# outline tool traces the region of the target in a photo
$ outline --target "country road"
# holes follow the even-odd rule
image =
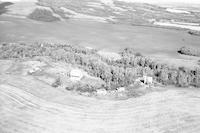
[[[199,133],[200,129],[200,90],[172,89],[160,92],[153,92],[137,98],[133,98],[126,100],[113,101],[109,100],[103,100],[81,96],[62,92],[46,85],[44,85],[30,77],[4,76],[6,75],[0,77],[1,81],[0,88],[0,133],[123,133],[195,133]]]

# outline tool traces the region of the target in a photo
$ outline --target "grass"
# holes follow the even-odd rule
[[[79,44],[83,46],[88,46],[99,49],[104,49],[108,51],[117,52],[126,47],[131,47],[145,55],[152,56],[158,56],[156,57],[166,56],[170,58],[179,58],[179,56],[175,51],[182,46],[192,46],[199,47],[200,38],[195,37],[190,35],[184,31],[173,30],[169,29],[164,29],[152,27],[139,26],[117,25],[119,24],[114,25],[102,23],[97,23],[82,21],[75,21],[71,20],[66,22],[59,22],[59,26],[57,23],[46,23],[39,25],[30,21],[20,19],[12,18],[5,18],[5,16],[2,20],[11,22],[16,24],[15,25],[5,24],[0,24],[0,40],[7,42],[15,42],[19,41],[28,42],[34,42],[37,40],[41,40],[59,42],[61,40],[64,42],[69,42],[72,44]]]
[[[171,129],[175,132],[179,132],[185,130],[192,131],[195,133],[199,133],[199,123],[200,119],[198,113],[200,110],[199,99],[200,95],[199,91],[183,90],[179,90],[175,89],[158,93],[154,93],[135,99],[117,101],[100,100],[81,96],[63,92],[59,90],[48,86],[29,77],[16,77],[9,75],[6,83],[2,84],[0,88],[1,93],[0,94],[1,100],[0,104],[1,108],[0,113],[5,115],[0,118],[0,127],[1,131],[8,131],[12,133],[17,132],[24,133],[35,130],[41,133],[46,131],[51,132],[65,132],[69,130],[73,132],[108,132],[113,133],[117,131],[120,132],[126,132],[126,131],[143,133],[155,131],[162,131],[166,133]],[[13,123],[9,126],[4,126],[9,123]]]
[[[70,1],[62,0],[39,0],[38,4],[40,5],[49,6],[53,8],[61,7],[65,7],[72,10],[80,13],[92,15],[97,16],[107,17],[110,16],[116,16],[117,20],[117,22],[131,25],[132,24],[147,25],[151,25],[153,24],[147,20],[153,19],[160,20],[172,20],[172,19],[178,22],[183,22],[181,21],[188,22],[194,22],[199,23],[199,17],[198,13],[195,12],[195,17],[192,15],[179,14],[179,15],[172,13],[166,11],[166,8],[163,7],[150,4],[142,3],[129,3],[121,1],[116,1],[114,2],[115,6],[125,9],[125,12],[121,12],[120,14],[115,14],[114,12],[115,10],[111,7],[104,5],[103,4],[104,9],[92,7],[93,11],[90,11],[89,8],[92,8],[88,6],[87,0],[81,0],[83,1],[77,0]],[[129,8],[129,10],[126,9]]]

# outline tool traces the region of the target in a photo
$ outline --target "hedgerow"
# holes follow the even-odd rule
[[[178,53],[187,55],[196,56],[200,57],[200,49],[187,47],[183,46],[185,47],[181,47],[178,51]]]

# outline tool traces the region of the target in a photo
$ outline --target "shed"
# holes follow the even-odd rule
[[[137,80],[136,78],[136,82],[140,82],[144,84],[150,85],[153,84],[153,77],[148,76],[144,76],[143,77],[139,77]]]
[[[153,82],[153,78],[148,76],[143,76],[144,82],[144,84],[152,84]]]
[[[108,92],[104,89],[98,89],[97,92],[98,95],[106,95],[107,93]]]
[[[118,90],[116,91],[120,92],[124,92],[126,90],[125,87],[121,87],[116,89]]]

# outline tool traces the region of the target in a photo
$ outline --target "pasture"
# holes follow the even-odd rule
[[[44,22],[39,22],[27,19],[9,17],[9,16],[2,15],[0,18],[0,30],[0,42],[28,42],[43,41],[68,42],[72,44],[78,44],[84,46],[96,48],[98,49],[116,52],[126,47],[133,47],[137,51],[143,54],[150,55],[156,57],[167,57],[182,58],[176,51],[182,46],[186,46],[199,47],[200,37],[196,36],[189,35],[186,31],[182,30],[169,29],[163,28],[152,27],[140,26],[134,26],[119,24],[111,24],[88,21],[74,20],[69,20],[58,22],[50,22],[52,23]]]
[[[97,22],[72,19],[56,22],[40,22],[24,18],[2,15],[0,18],[0,42],[39,42],[37,41],[45,42],[59,42],[71,44],[76,44],[87,47],[91,47],[102,51],[113,52],[118,52],[123,49],[127,47],[131,47],[142,54],[163,62],[166,62],[171,65],[176,66],[197,67],[198,59],[189,59],[177,53],[178,49],[183,46],[187,46],[195,48],[199,48],[200,37],[189,35],[186,30],[170,29],[160,27],[137,26],[133,26],[121,24],[113,24]],[[192,62],[190,63],[182,63],[184,62]]]

